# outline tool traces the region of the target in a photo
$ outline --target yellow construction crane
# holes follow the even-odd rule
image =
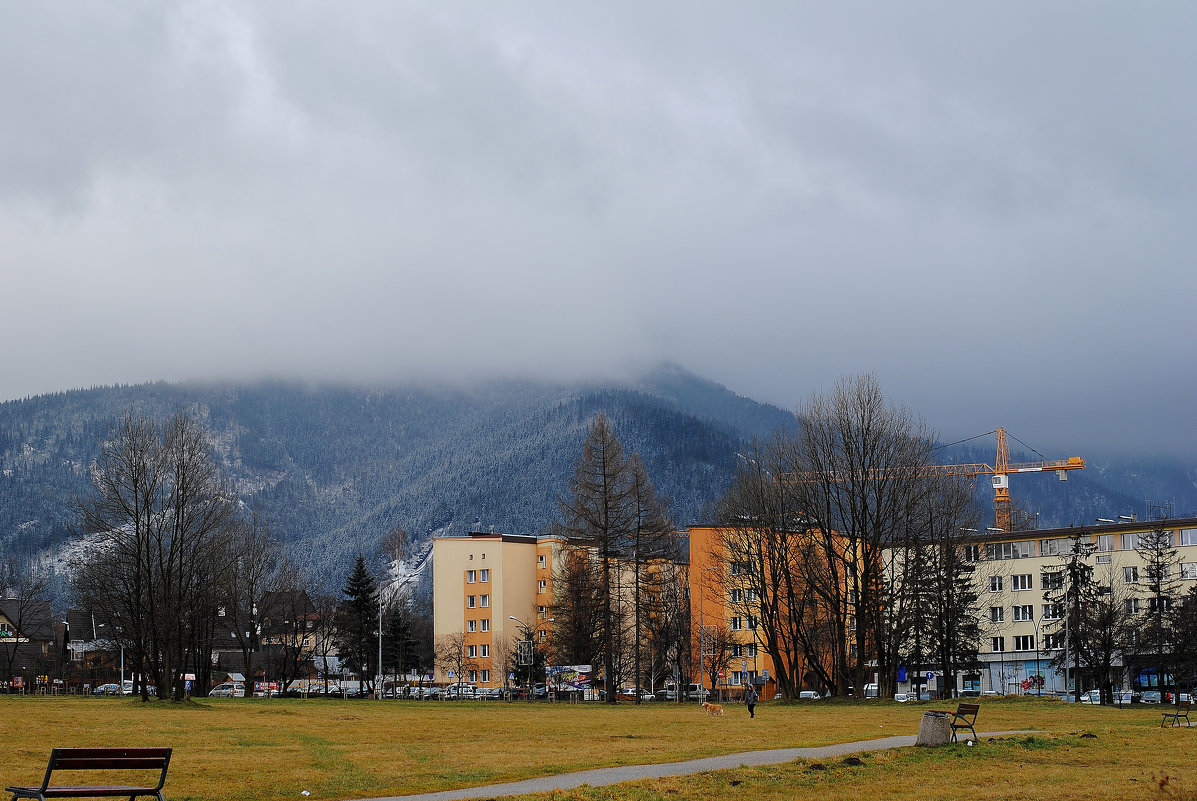
[[[982,475],[991,475],[995,494],[994,502],[995,508],[996,528],[1008,533],[1011,529],[1011,502],[1009,492],[1009,474],[1055,471],[1059,480],[1067,480],[1067,470],[1085,469],[1085,459],[1078,457],[1070,457],[1066,459],[1032,462],[1010,463],[1005,430],[999,427],[995,432],[997,436],[996,465],[981,463],[924,466],[914,471],[915,475],[928,477],[949,476],[965,476],[973,478]],[[791,474],[788,480],[809,481],[825,480],[828,474]],[[833,481],[847,480],[850,476],[834,470],[830,476]],[[900,468],[892,472],[910,475],[909,471]]]
[[[930,466],[919,472],[929,476],[968,476],[991,475],[994,489],[995,527],[1008,533],[1011,529],[1011,502],[1009,492],[1009,474],[1055,471],[1060,481],[1067,480],[1067,470],[1085,469],[1085,459],[1078,457],[1070,457],[1066,459],[1034,462],[1010,463],[1005,430],[999,427],[996,432],[997,438],[996,464],[992,466],[983,463]]]

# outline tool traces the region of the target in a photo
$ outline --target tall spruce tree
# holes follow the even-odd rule
[[[572,566],[589,565],[595,576],[591,586],[596,604],[597,640],[602,657],[607,703],[616,703],[615,692],[622,677],[620,644],[626,640],[628,623],[624,613],[620,576],[625,560],[636,562],[641,555],[638,545],[646,544],[649,534],[668,527],[668,518],[637,458],[628,459],[607,416],[601,412],[592,424],[574,474],[569,483],[569,497],[559,501],[562,520],[554,525],[554,532],[570,544],[587,552],[573,557]],[[575,575],[573,584],[583,584]]]
[[[338,618],[337,644],[339,657],[343,663],[347,662],[356,670],[360,670],[364,681],[375,673],[376,654],[379,607],[377,583],[367,566],[363,555],[359,555],[342,591],[344,597],[341,603]]]

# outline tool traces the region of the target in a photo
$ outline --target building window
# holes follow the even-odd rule
[[[1197,528],[1191,528],[1189,529],[1181,529],[1178,533],[1180,546],[1188,546],[1197,545]]]
[[[743,619],[739,616],[733,616],[730,622],[731,626],[731,630],[736,631],[742,630],[743,626]]]
[[[467,621],[467,632],[477,632],[477,621],[472,619]]]
[[[468,670],[468,682],[473,683],[477,682],[477,670]]]
[[[991,606],[989,609],[989,618],[991,623],[1000,623],[1004,622],[1004,607],[996,606]]]
[[[1160,610],[1167,612],[1173,607],[1172,599],[1165,597],[1153,597],[1149,599],[1149,612],[1154,613]]]
[[[728,684],[731,685],[736,686],[740,685],[741,681],[741,672],[732,670],[728,675]]]
[[[538,633],[540,642],[544,642],[547,637],[547,632],[541,628]]]
[[[1180,579],[1193,579],[1197,578],[1197,563],[1182,563],[1180,566]]]
[[[995,653],[1001,653],[1005,651],[1005,646],[1004,637],[991,637],[991,651]]]
[[[1034,556],[1034,541],[1019,541],[1015,542],[992,543],[986,544],[986,559],[993,560],[1001,560],[1025,558],[1030,558]]]
[[[1062,650],[1064,646],[1064,637],[1063,633],[1053,633],[1049,634],[1044,634],[1043,639],[1044,650]]]
[[[477,645],[468,645],[467,648],[467,654],[469,658],[476,658],[478,654],[477,653]]]
[[[1114,550],[1114,538],[1112,534],[1102,534],[1096,536],[1096,550],[1100,552],[1109,552]]]
[[[1031,651],[1035,650],[1035,639],[1034,635],[1019,635],[1014,637],[1014,651]]]
[[[729,566],[729,574],[732,576],[739,576],[743,572],[740,562],[732,561]]]
[[[967,562],[976,562],[980,560],[980,547],[977,545],[966,545],[963,549],[963,559]]]
[[[473,595],[469,595],[467,598],[467,608],[471,609],[476,608],[477,604],[477,596]]]
[[[482,644],[480,647],[480,657],[486,658],[490,656],[490,644]]]
[[[480,581],[485,582],[490,582],[490,569],[482,569],[480,572]]]
[[[739,644],[733,644],[731,647],[731,658],[743,658],[743,646]]]
[[[1017,574],[1011,576],[1011,585],[1013,591],[1024,591],[1032,589],[1032,574]]]
[[[1064,583],[1064,574],[1061,570],[1057,572],[1041,573],[1041,585],[1044,590],[1059,590],[1063,589]]]
[[[1138,570],[1137,566],[1123,567],[1124,582],[1129,584],[1138,583],[1139,579]]]
[[[1019,622],[1033,621],[1033,605],[1027,604],[1029,605],[1017,605],[1013,607],[1013,620]]]
[[[1141,611],[1140,603],[1140,599],[1136,598],[1129,598],[1124,600],[1124,608],[1127,613],[1132,614],[1137,614]]]
[[[490,598],[489,594],[485,594],[480,596],[480,607],[486,608],[490,606]]]
[[[481,683],[490,683],[490,676],[491,670],[480,670],[480,679]]]
[[[1042,620],[1055,620],[1062,619],[1064,614],[1062,603],[1046,603],[1042,605]]]
[[[547,588],[547,580],[539,580],[538,585],[538,594],[542,594],[546,592]]]
[[[751,630],[756,630],[758,623],[754,615],[747,615],[747,627]]]
[[[751,603],[757,602],[758,598],[757,592],[753,589],[747,589],[746,592],[746,600]]]
[[[990,592],[1003,592],[1003,576],[991,576],[989,580],[989,586]]]
[[[1155,582],[1158,576],[1160,581],[1166,581],[1170,579],[1170,565],[1164,564],[1157,564],[1155,565],[1149,564],[1145,566],[1145,573],[1146,577],[1149,582]]]
[[[1108,553],[1099,553],[1096,557],[1096,562],[1099,564],[1108,564],[1112,563],[1112,555]]]
[[[467,570],[466,573],[466,579],[467,583],[475,583],[477,580],[477,571],[473,570]]]
[[[729,599],[731,603],[742,603],[744,598],[742,590],[738,589],[734,589],[730,591]]]
[[[757,655],[757,646],[755,643],[751,643],[744,646],[744,656],[748,658],[755,658]]]
[[[1054,539],[1040,540],[1040,552],[1041,556],[1057,556],[1069,553],[1071,549],[1070,540],[1067,538],[1058,538]]]
[[[855,631],[857,627],[857,619],[855,615],[850,615],[848,620],[848,624],[849,630]]]
[[[1137,550],[1139,545],[1139,534],[1134,532],[1122,533],[1122,550]]]
[[[539,619],[547,619],[547,606],[542,605],[538,606],[537,615]]]
[[[490,622],[489,618],[481,619],[481,631],[486,632],[490,630]]]
[[[545,569],[547,561],[546,555],[538,555],[538,569]]]

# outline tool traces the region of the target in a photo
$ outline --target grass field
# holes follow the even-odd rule
[[[0,696],[0,743],[4,743],[0,785],[39,782],[52,746],[170,746],[175,749],[166,791],[169,799],[302,799],[349,799],[447,789],[603,766],[671,761],[753,749],[813,746],[916,732],[922,712],[949,703],[825,702],[761,704],[753,721],[737,706],[722,718],[706,718],[694,705],[557,705],[514,703],[225,699],[169,704],[102,698],[26,698]],[[818,766],[803,762],[554,794],[553,798],[638,799],[817,798],[821,801],[867,798],[1102,799],[1173,798],[1197,799],[1197,729],[1160,729],[1159,707],[1110,708],[1023,699],[985,699],[978,721],[978,731],[1037,730],[1043,734],[1020,735],[970,748],[899,749],[862,756],[858,766],[837,759]]]

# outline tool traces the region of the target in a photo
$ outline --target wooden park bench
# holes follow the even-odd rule
[[[952,717],[951,724],[951,742],[957,742],[957,730],[966,728],[971,733],[973,742],[978,740],[974,726],[980,708],[979,704],[961,702],[955,713],[949,713]]]
[[[133,800],[140,796],[151,796],[164,801],[163,788],[171,755],[172,748],[53,748],[42,784],[38,786],[9,786],[4,791],[13,794],[11,801],[22,798],[43,800],[53,798],[85,798],[118,797]],[[157,786],[115,785],[51,785],[51,779],[55,771],[151,771],[160,771]]]
[[[1180,725],[1180,721],[1183,717],[1186,726],[1191,725],[1189,718],[1189,713],[1191,705],[1191,699],[1179,702],[1173,711],[1162,711],[1163,718],[1161,722],[1161,729],[1170,718],[1174,727]]]

